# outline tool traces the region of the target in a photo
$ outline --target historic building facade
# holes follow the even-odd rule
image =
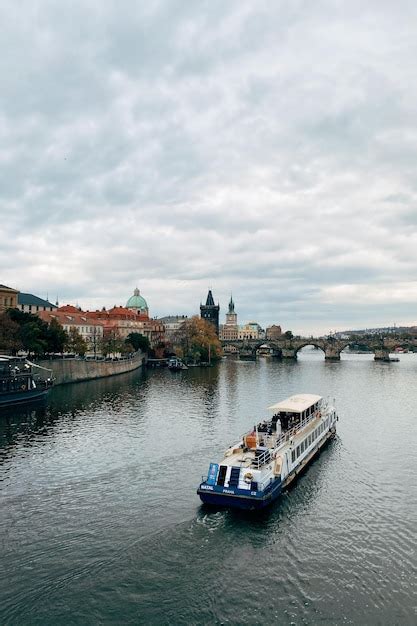
[[[120,339],[124,339],[131,333],[138,333],[148,338],[151,347],[154,348],[164,341],[165,337],[165,329],[160,320],[151,319],[149,316],[149,309],[146,301],[136,287],[133,294],[128,300],[125,307],[120,306],[116,306],[108,310],[104,308],[100,311],[91,312],[87,310],[86,314],[89,319],[95,319],[100,321],[104,327],[104,334],[116,333]]]
[[[44,300],[32,294],[19,292],[17,300],[17,308],[24,312],[35,314],[41,311],[48,311],[50,312],[58,308],[58,307],[47,300]]]
[[[239,328],[238,339],[242,340],[251,339],[257,340],[265,338],[265,332],[257,322],[251,321],[244,325]]]
[[[219,335],[219,317],[220,305],[215,305],[211,289],[208,292],[206,303],[205,305],[200,304],[200,314],[201,318],[207,321],[212,324],[215,328],[216,334]]]
[[[158,319],[159,323],[163,324],[165,328],[165,336],[167,341],[171,341],[175,339],[177,335],[184,323],[188,320],[188,316],[184,315],[180,315],[178,316],[166,316]]]
[[[228,312],[226,314],[226,319],[225,324],[221,325],[219,335],[220,340],[225,341],[236,340],[238,339],[239,329],[237,322],[237,315],[235,311],[235,307],[232,296],[231,297],[228,308]]]
[[[4,285],[0,285],[0,312],[1,312],[9,308],[17,308],[17,299],[19,291],[10,287]]]
[[[266,339],[269,340],[275,340],[280,338],[282,334],[282,330],[280,325],[276,325],[274,324],[266,329]]]
[[[54,319],[61,324],[65,331],[69,332],[74,328],[87,344],[87,352],[93,354],[99,354],[101,341],[104,335],[104,324],[99,320],[90,318],[87,313],[72,305],[67,305],[57,308],[52,311],[39,311],[35,314],[48,324]]]

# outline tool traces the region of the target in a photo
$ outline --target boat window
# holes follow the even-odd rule
[[[295,454],[295,450],[292,450],[291,455],[291,460],[293,464],[295,461],[296,456]]]
[[[300,454],[300,446],[297,446],[296,451],[296,456],[298,457]]]

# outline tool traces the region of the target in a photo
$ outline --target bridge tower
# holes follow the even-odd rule
[[[205,306],[200,303],[200,312],[201,318],[211,323],[215,328],[217,336],[219,334],[219,314],[220,308],[219,304],[215,305],[211,289],[209,289]]]

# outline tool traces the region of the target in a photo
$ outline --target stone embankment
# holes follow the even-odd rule
[[[37,361],[38,365],[52,370],[56,385],[78,382],[102,378],[121,374],[132,371],[141,367],[146,363],[146,354],[139,351],[132,357],[120,360],[87,360],[74,358],[68,359],[59,359],[43,360]]]

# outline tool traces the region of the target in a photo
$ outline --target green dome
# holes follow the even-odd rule
[[[145,299],[140,295],[139,289],[136,288],[134,291],[134,295],[129,298],[126,305],[126,308],[133,309],[135,309],[143,311],[148,311],[148,306]]]

